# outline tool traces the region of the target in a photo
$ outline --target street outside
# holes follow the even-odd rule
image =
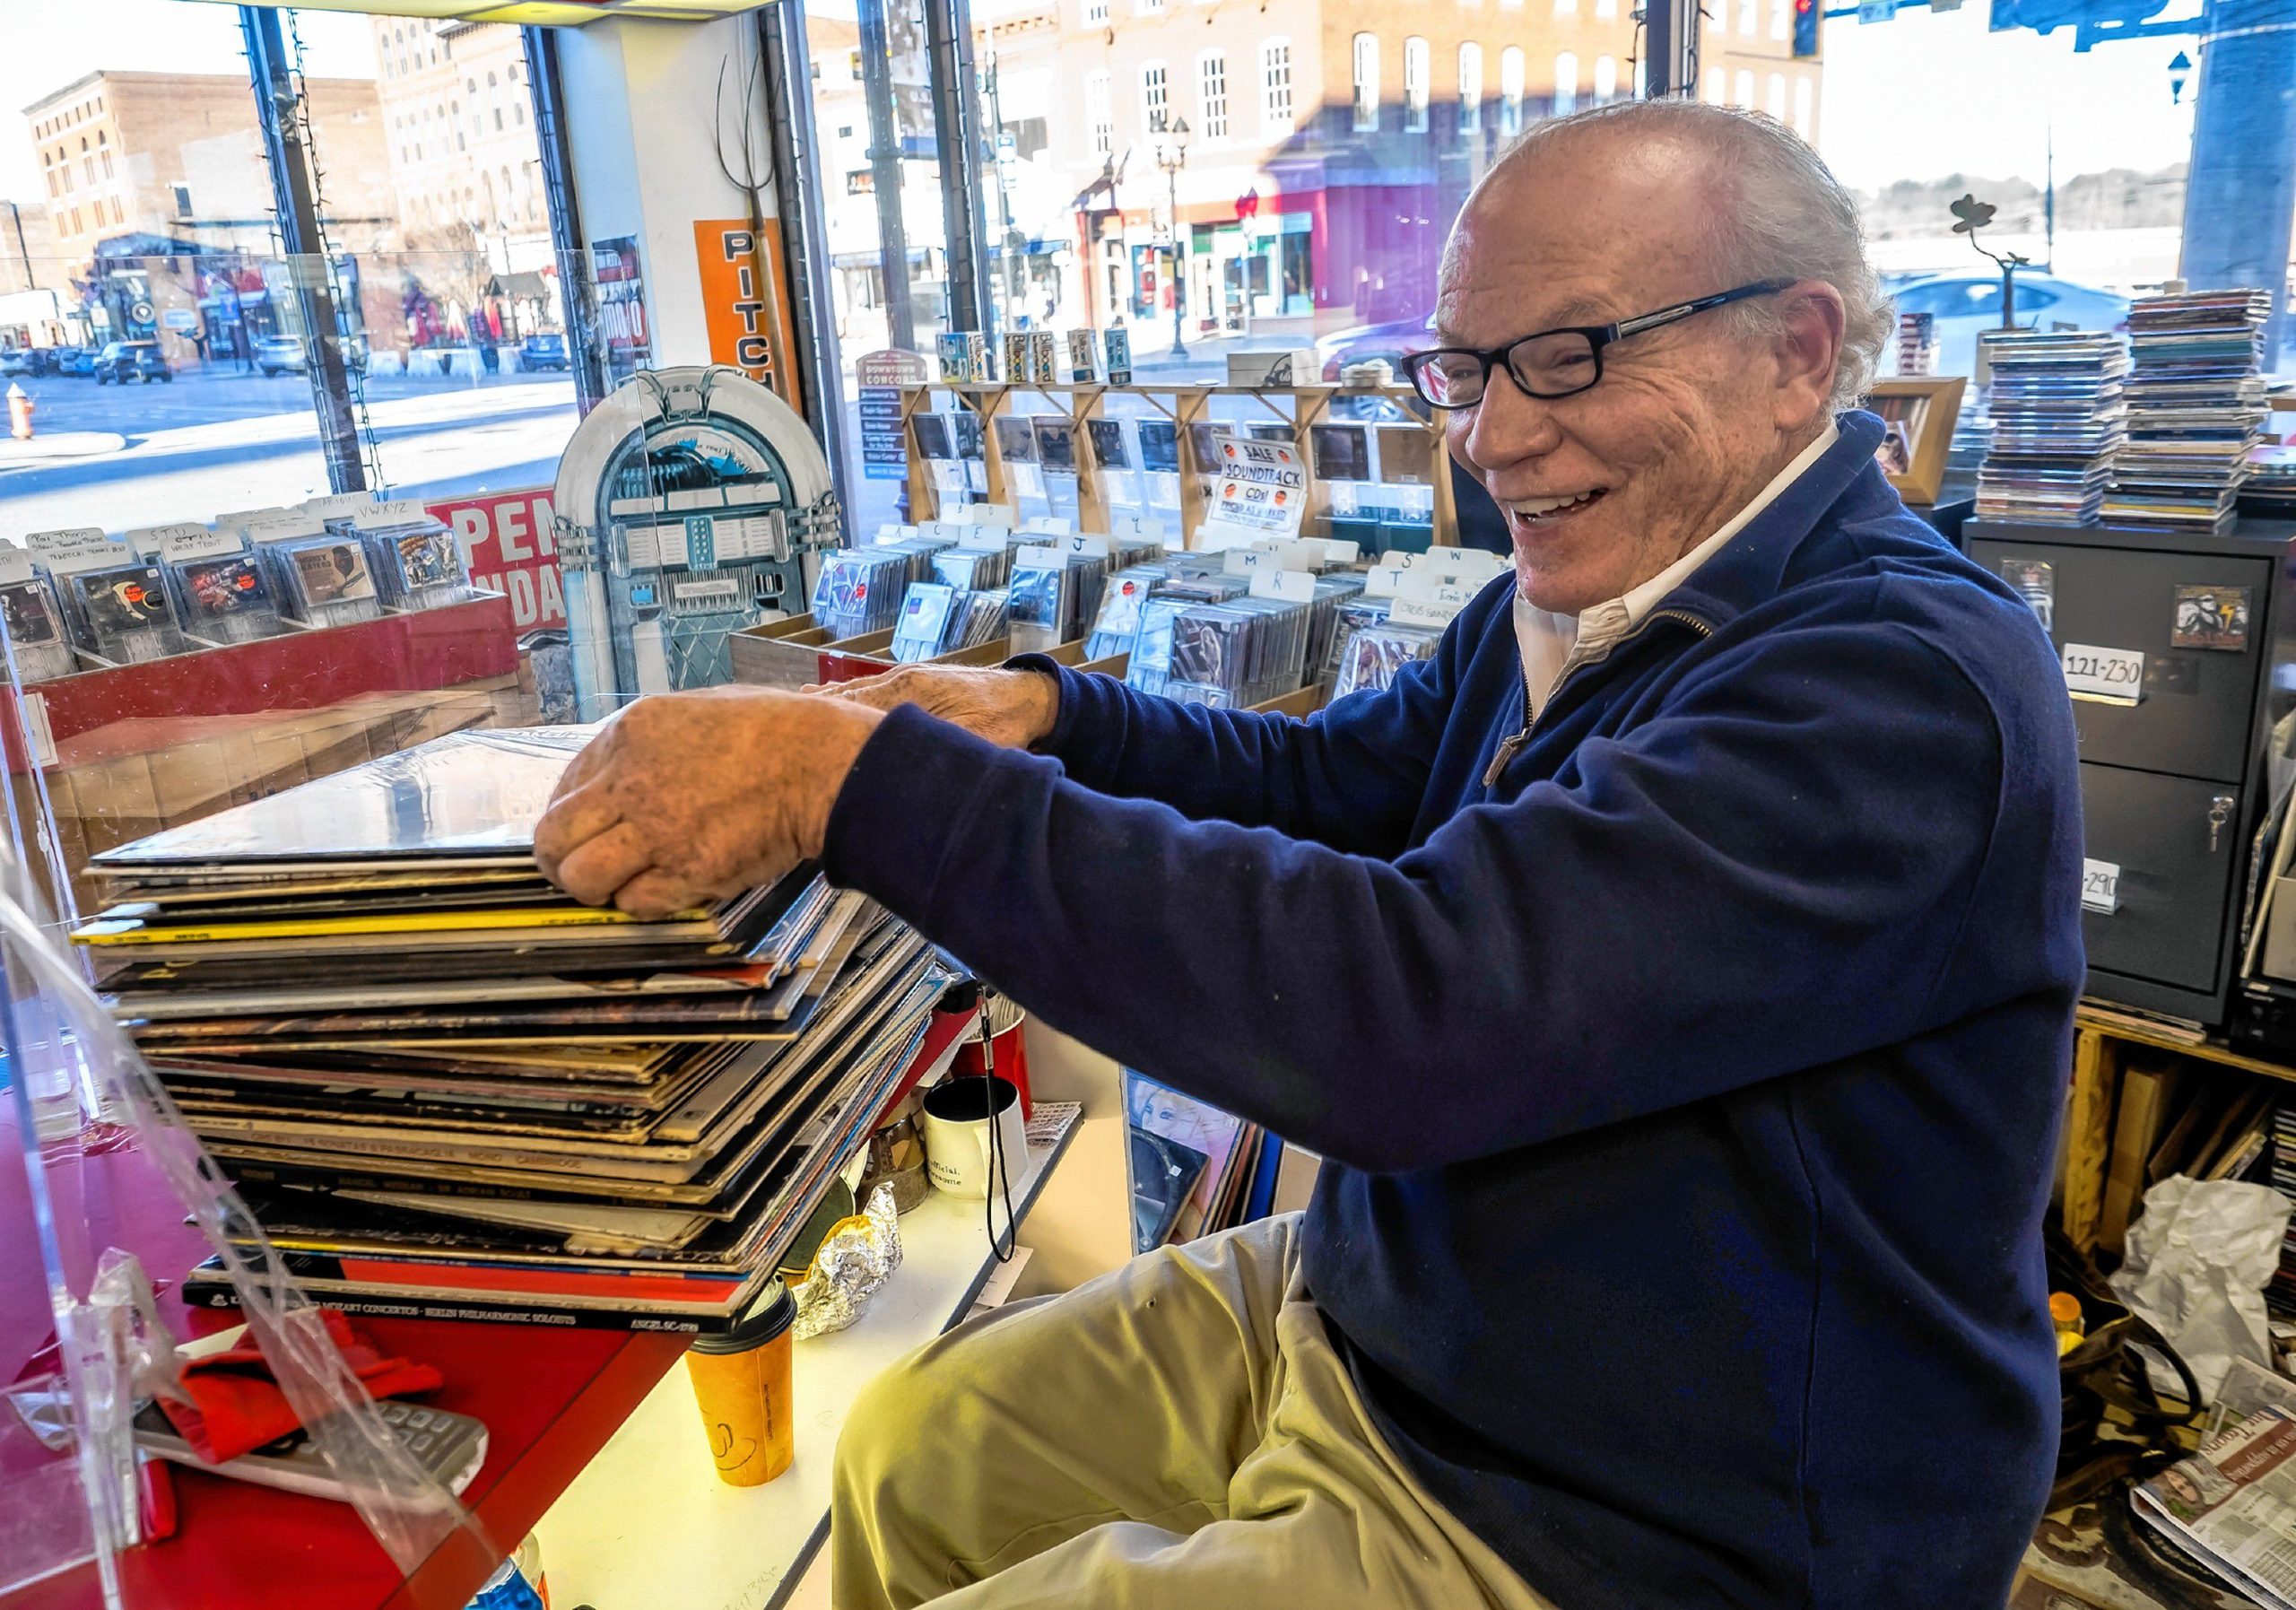
[[[62,527],[102,526],[113,530],[179,521],[204,522],[224,511],[291,503],[329,492],[308,379],[289,373],[271,379],[213,366],[178,371],[172,382],[100,386],[91,378],[49,376],[13,380],[33,400],[35,435],[29,442],[0,439],[0,538]],[[548,483],[577,420],[572,383],[565,378],[508,374],[453,379],[373,378],[364,387],[377,454],[392,495],[431,500]]]
[[[214,365],[178,370],[172,381],[99,386],[91,378],[48,376],[15,379],[33,403],[35,435],[27,442],[0,437],[0,539],[20,539],[27,531],[100,525],[113,531],[179,521],[204,522],[225,511],[295,503],[329,492],[308,378],[290,373],[270,378]],[[388,495],[433,500],[550,484],[577,417],[572,383],[560,376],[481,375],[451,379],[370,378],[365,384],[367,412]],[[1143,377],[1223,379],[1226,351],[1259,343],[1229,338],[1192,342],[1186,360],[1172,359],[1166,341],[1135,360]],[[864,536],[895,517],[899,483],[854,479],[851,530]],[[858,441],[857,403],[847,377],[847,440]]]

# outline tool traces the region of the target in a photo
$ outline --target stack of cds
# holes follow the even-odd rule
[[[1991,374],[1992,444],[1979,474],[1975,511],[1981,519],[2073,526],[2092,524],[2098,518],[2113,458],[2123,439],[2126,413],[2123,393],[2128,361],[2117,336],[2088,332],[2045,333],[2018,330],[1987,333],[1980,341]]]
[[[401,611],[426,608],[457,601],[463,594],[465,574],[449,527],[415,503],[373,504],[342,520],[330,520],[329,529],[356,536],[365,546],[383,604]]]
[[[934,579],[957,590],[1000,589],[1010,584],[1013,549],[1001,542],[994,546],[974,546],[963,544],[937,552],[931,560]]]
[[[1935,375],[1938,355],[1935,315],[1930,313],[1906,313],[1900,316],[1898,322],[1898,374],[1902,377],[1925,377]]]
[[[1358,691],[1387,689],[1406,664],[1432,657],[1443,633],[1439,628],[1383,620],[1361,625],[1347,636],[1339,650],[1339,663],[1331,694],[1334,701]]]
[[[833,641],[893,627],[906,587],[912,579],[913,553],[907,544],[892,544],[866,548],[839,550],[825,557],[813,601],[813,613],[818,625],[828,631]]]
[[[2144,297],[2133,302],[2130,321],[2133,368],[2126,385],[2127,437],[2114,462],[2113,483],[2102,507],[2109,521],[2214,532],[2231,520],[2236,496],[2268,411],[2261,367],[2264,326],[2270,311],[2270,295],[2263,291],[2234,290]]]
[[[939,582],[918,582],[909,587],[890,649],[895,662],[914,663],[986,644],[1006,634],[1007,599],[1004,591],[959,589]]]
[[[1142,613],[1153,586],[1166,579],[1167,572],[1161,565],[1150,563],[1133,566],[1109,581],[1086,643],[1083,657],[1089,661],[1130,652],[1138,633]]]
[[[1386,623],[1393,602],[1390,598],[1358,596],[1342,600],[1335,608],[1334,627],[1321,664],[1320,678],[1333,684],[1333,697],[1339,695],[1338,684],[1353,636],[1364,629]]]
[[[1049,546],[1022,547],[1015,557],[1009,591],[1009,618],[1013,653],[1044,652],[1083,637],[1097,618],[1107,581],[1115,567],[1115,558],[1102,547],[1100,552],[1067,552]]]

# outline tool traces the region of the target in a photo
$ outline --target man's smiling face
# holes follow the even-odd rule
[[[1613,344],[1603,352],[1603,379],[1588,390],[1556,400],[1532,399],[1496,369],[1481,404],[1447,416],[1449,450],[1477,474],[1508,518],[1520,593],[1541,608],[1570,614],[1617,596],[1658,573],[1735,515],[1820,427],[1820,403],[1793,380],[1790,344],[1748,334],[1731,310],[1714,310]],[[1492,176],[1460,217],[1445,256],[1437,313],[1439,344],[1487,348],[1552,327],[1610,324],[1731,288],[1752,274],[1716,251],[1715,209],[1732,205],[1725,164],[1672,139],[1625,141],[1589,128],[1524,153]]]

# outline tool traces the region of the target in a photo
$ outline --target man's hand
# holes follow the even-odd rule
[[[1001,746],[1025,747],[1051,735],[1058,714],[1058,684],[1053,678],[1033,671],[943,666],[908,665],[869,678],[807,690],[884,711],[908,703]]]
[[[643,699],[623,709],[570,763],[535,831],[535,850],[542,872],[578,900],[654,918],[767,883],[821,851],[831,811],[852,763],[881,717],[863,705],[760,689],[727,687]]]

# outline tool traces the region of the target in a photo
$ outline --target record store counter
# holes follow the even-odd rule
[[[674,1603],[701,1610],[779,1604],[826,1534],[830,1454],[852,1398],[887,1363],[956,1323],[996,1269],[978,1203],[933,1195],[903,1219],[904,1262],[856,1326],[796,1345],[796,1395],[800,1420],[794,1466],[764,1488],[735,1490],[717,1480],[681,1360],[685,1335],[374,1318],[359,1321],[384,1349],[438,1364],[449,1384],[424,1401],[486,1421],[490,1451],[464,1499],[487,1533],[508,1547],[538,1528],[555,1603],[621,1610]],[[179,1470],[178,1534],[120,1556],[129,1606],[229,1606],[237,1610],[461,1610],[497,1562],[448,1545],[404,1580],[350,1507]],[[158,1177],[131,1148],[96,1157],[86,1208],[91,1240],[138,1246],[153,1275],[172,1281],[209,1250]],[[0,1240],[0,1368],[12,1375],[48,1334],[42,1279],[32,1248]],[[1076,1130],[1074,1110],[1044,1105],[1031,1128],[1031,1170],[1014,1211],[1024,1219]],[[91,1566],[37,1583],[10,1599],[10,1610],[79,1610],[102,1603]],[[944,1014],[912,1065],[919,1074],[944,1067],[970,1019]],[[178,1335],[228,1324],[229,1314],[187,1313],[172,1290],[161,1306]],[[22,1176],[0,1170],[0,1193],[23,1191]],[[0,1198],[0,1214],[29,1206]]]
[[[763,1486],[736,1489],[718,1480],[702,1441],[693,1391],[682,1369],[666,1375],[535,1527],[553,1605],[624,1610],[674,1606],[685,1610],[776,1610],[788,1600],[827,1535],[833,1449],[851,1405],[864,1387],[885,1368],[962,1320],[996,1268],[980,1203],[935,1192],[902,1219],[903,1263],[852,1327],[796,1345],[795,1358],[796,1456],[789,1471]],[[1080,1110],[1072,1104],[1039,1103],[1031,1122],[1031,1171],[1013,1201],[1015,1218],[1023,1223],[1076,1132]]]

